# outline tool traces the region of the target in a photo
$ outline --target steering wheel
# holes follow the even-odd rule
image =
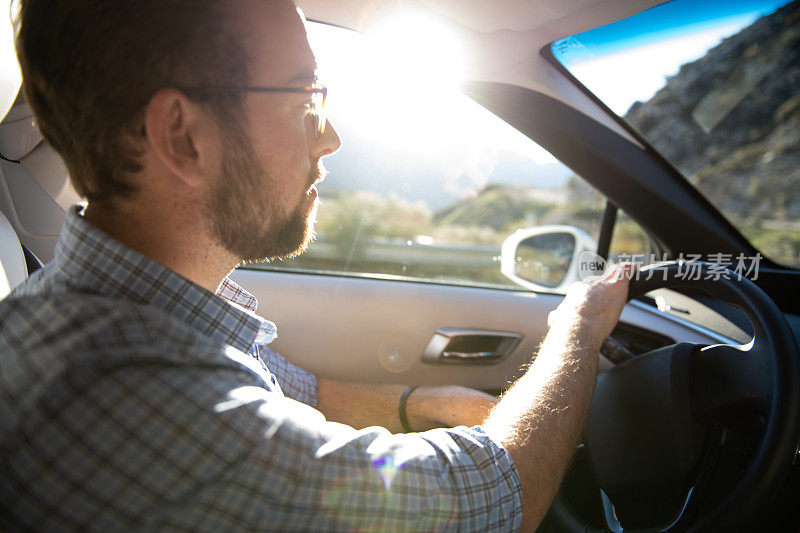
[[[599,486],[605,524],[604,530],[619,533],[654,531],[738,530],[775,496],[796,456],[800,439],[800,353],[793,333],[780,310],[755,283],[727,269],[721,277],[719,265],[691,262],[691,276],[685,262],[667,262],[642,268],[629,287],[629,300],[661,287],[702,289],[714,298],[742,309],[752,324],[755,336],[748,345],[703,345],[681,343],[656,350],[627,361],[598,376],[586,430],[586,447],[591,468]],[[709,500],[717,460],[726,447],[727,428],[753,420],[762,433],[748,466],[725,497]],[[550,521],[559,531],[603,531],[588,525],[559,496],[551,508]],[[641,516],[652,510],[652,521],[645,523]]]

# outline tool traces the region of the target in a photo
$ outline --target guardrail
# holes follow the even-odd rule
[[[419,266],[427,265],[434,266],[456,266],[464,268],[495,268],[500,271],[500,247],[487,245],[429,244],[424,244],[410,240],[382,238],[374,238],[350,248],[344,247],[332,241],[321,239],[312,244],[308,252],[301,257],[310,260],[353,262],[377,262],[411,264]]]

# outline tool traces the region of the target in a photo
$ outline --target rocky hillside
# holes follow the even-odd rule
[[[661,152],[729,216],[740,221],[768,220],[772,224],[792,224],[800,221],[800,0],[796,0],[773,14],[759,19],[739,33],[724,40],[700,59],[686,65],[648,102],[634,104],[625,117]]]

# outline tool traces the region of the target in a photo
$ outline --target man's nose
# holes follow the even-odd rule
[[[319,158],[331,155],[338,151],[341,146],[341,141],[338,134],[330,122],[331,121],[326,121],[326,126],[323,134],[315,143],[315,158]]]

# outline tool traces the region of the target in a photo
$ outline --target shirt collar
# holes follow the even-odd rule
[[[254,344],[261,345],[267,344],[277,337],[276,325],[254,314],[258,303],[255,297],[226,277],[223,281],[216,295],[120,243],[86,222],[80,214],[81,206],[73,206],[68,211],[55,252],[54,267],[65,276],[73,289],[155,306],[200,332],[245,352],[249,351]]]

